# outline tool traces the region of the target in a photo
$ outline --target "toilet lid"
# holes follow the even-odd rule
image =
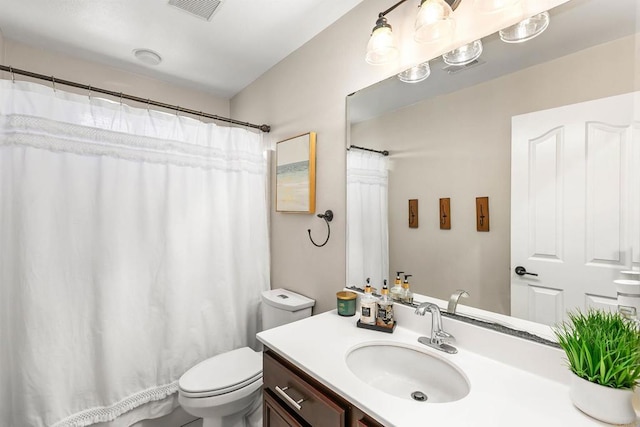
[[[201,362],[190,369],[179,379],[179,388],[190,393],[209,393],[213,391],[229,392],[255,381],[262,376],[262,355],[248,347],[243,347],[212,357]]]

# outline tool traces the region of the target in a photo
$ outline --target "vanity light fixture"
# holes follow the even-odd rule
[[[530,17],[516,24],[500,30],[499,33],[501,40],[507,43],[521,43],[532,39],[536,37],[546,30],[549,25],[550,20],[549,13],[545,11],[539,14]]]
[[[483,46],[481,40],[478,40],[464,45],[442,55],[443,61],[448,65],[461,66],[466,65],[478,59],[481,55],[483,51]]]
[[[430,66],[428,61],[423,63],[416,65],[396,75],[400,81],[407,83],[417,83],[423,81],[428,78],[431,72]]]
[[[419,42],[432,42],[439,41],[446,37],[451,36],[455,24],[452,14],[462,0],[420,0],[419,10],[416,18],[414,39]],[[367,46],[366,61],[374,65],[384,64],[395,60],[398,56],[398,49],[395,43],[392,28],[385,16],[407,0],[400,0],[392,6],[379,14]]]
[[[421,43],[428,43],[437,42],[451,37],[455,28],[455,21],[452,15],[463,0],[421,0],[415,22],[414,40]],[[392,28],[385,16],[407,0],[400,0],[385,11],[380,12],[367,46],[366,61],[370,64],[376,65],[388,63],[396,59],[399,55]],[[520,43],[531,39],[542,33],[549,25],[549,12],[543,12],[499,31],[500,39],[508,43]],[[479,58],[484,48],[480,39],[465,45],[443,54],[443,61],[448,65],[461,66],[471,63]],[[491,13],[501,11],[518,4],[521,0],[474,0],[474,6],[480,13]],[[429,63],[421,63],[398,74],[398,78],[404,82],[416,83],[425,79],[430,75]]]

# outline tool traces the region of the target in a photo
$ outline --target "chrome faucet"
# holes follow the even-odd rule
[[[451,314],[455,314],[458,302],[460,297],[469,297],[469,293],[463,290],[456,290],[451,296],[448,305],[447,312]]]
[[[421,343],[433,348],[452,354],[457,353],[457,349],[448,343],[456,340],[451,334],[445,332],[442,328],[442,324],[441,313],[439,307],[432,303],[422,303],[415,309],[415,314],[424,316],[427,311],[431,312],[432,318],[431,337],[421,337],[417,340]]]

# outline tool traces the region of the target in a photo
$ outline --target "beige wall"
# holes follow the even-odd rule
[[[194,90],[174,85],[155,79],[96,63],[57,53],[36,48],[5,38],[4,43],[4,59],[1,64],[38,73],[118,92],[121,92],[137,96],[210,113],[228,117],[230,113],[229,100]],[[86,94],[86,92],[69,87],[61,87],[63,90]],[[126,100],[123,102],[146,109],[146,105],[140,105]],[[2,78],[10,78],[7,73],[3,73]],[[42,84],[50,84],[43,81],[36,81]],[[28,80],[23,77],[15,77],[22,80]],[[0,50],[2,47],[2,42],[0,37]]]
[[[492,311],[510,314],[510,166],[511,116],[633,91],[634,75],[634,37],[630,36],[456,92],[426,100],[382,117],[355,125],[351,130],[352,144],[391,150],[389,189],[390,273],[400,270],[412,273],[413,290],[447,300],[455,289],[469,290],[470,298],[463,303]],[[490,197],[490,233],[480,233],[475,230],[475,197]],[[442,196],[451,198],[452,230],[439,230],[439,200]],[[419,198],[419,229],[407,228],[407,199]]]
[[[232,116],[270,124],[273,128],[269,138],[275,142],[309,131],[317,131],[317,187],[316,212],[332,209],[335,215],[331,228],[331,238],[325,247],[315,248],[308,239],[307,229],[311,229],[315,240],[325,239],[326,231],[325,222],[313,215],[277,213],[272,205],[271,213],[271,271],[272,287],[284,287],[316,299],[315,313],[335,308],[335,293],[345,285],[346,270],[345,233],[345,207],[346,203],[345,172],[345,96],[387,76],[388,70],[368,66],[364,60],[364,51],[371,28],[379,11],[379,2],[365,1],[331,27],[271,69],[231,101]]]

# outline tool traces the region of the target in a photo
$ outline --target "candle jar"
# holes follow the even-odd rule
[[[355,315],[356,309],[356,304],[357,294],[353,292],[347,291],[342,291],[336,293],[337,299],[337,311],[339,315],[344,316],[351,316]]]

